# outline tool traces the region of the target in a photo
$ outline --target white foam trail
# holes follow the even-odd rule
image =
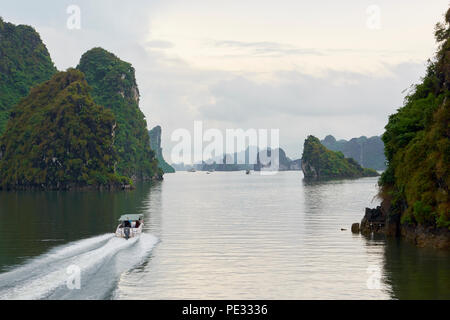
[[[117,238],[110,234],[79,241],[54,249],[47,254],[33,259],[26,264],[11,271],[0,275],[0,299],[102,299],[111,291],[122,273],[132,268],[143,261],[150,253],[152,249],[157,242],[157,238],[149,234],[143,234],[139,237],[128,240]],[[65,285],[69,276],[66,272],[69,266],[78,266],[81,271],[81,290],[71,290]]]
[[[47,253],[31,259],[25,264],[6,273],[0,274],[0,292],[5,285],[12,284],[11,280],[18,281],[22,281],[33,276],[33,271],[40,271],[41,268],[51,268],[56,262],[76,256],[83,252],[86,252],[95,248],[113,237],[112,233],[81,240],[64,245],[53,248]]]

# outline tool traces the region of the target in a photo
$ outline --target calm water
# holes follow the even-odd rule
[[[300,172],[285,172],[272,176],[250,175],[240,172],[206,174],[205,172],[166,174],[165,181],[153,185],[145,184],[130,192],[0,192],[0,299],[178,299],[450,299],[450,252],[418,249],[402,241],[367,238],[350,233],[350,225],[361,220],[365,206],[376,206],[376,178],[309,184],[304,183]],[[112,236],[118,217],[125,212],[145,214],[145,234],[138,239],[126,241]],[[80,271],[81,289],[69,290],[65,284],[74,265]]]

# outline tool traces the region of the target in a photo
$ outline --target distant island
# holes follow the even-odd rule
[[[386,159],[384,153],[384,144],[380,136],[375,136],[368,138],[364,136],[357,138],[353,138],[348,141],[343,139],[341,140],[336,140],[334,136],[328,134],[321,142],[325,147],[333,151],[339,151],[343,153],[345,157],[352,158],[358,162],[362,167],[375,169],[376,170],[386,170]]]
[[[324,146],[323,146],[318,138],[310,135],[304,142],[304,146],[301,166],[304,174],[305,180],[313,181],[317,181],[335,179],[355,178],[366,177],[374,177],[379,175],[375,170],[361,167],[353,158],[346,158],[342,152],[337,152],[329,150]]]
[[[156,156],[156,158],[158,161],[158,167],[162,169],[164,173],[174,173],[175,169],[164,160],[162,152],[161,143],[161,138],[162,130],[161,126],[157,126],[150,130],[149,132],[149,136],[151,149],[155,152]]]
[[[279,156],[278,171],[301,171],[301,159],[292,160],[287,156],[285,152],[282,148],[277,148],[279,149],[275,149],[278,153]],[[263,151],[258,153],[256,166],[255,164],[254,169],[256,171],[260,171],[271,167],[271,163],[265,164],[262,163],[261,158],[264,152],[269,158],[273,152],[269,149]]]
[[[193,165],[189,165],[182,163],[171,165],[178,171],[187,171],[193,169],[200,171],[241,171],[250,170],[259,171],[272,168],[270,162],[266,164],[265,161],[260,160],[271,156],[271,149],[260,150],[255,146],[248,146],[245,150],[231,154],[227,154],[213,158],[207,160]],[[279,148],[277,149],[279,156],[279,161],[276,167],[278,171],[297,171],[301,170],[301,159],[292,160],[288,157],[283,149]],[[250,159],[250,154],[252,153],[256,155],[256,159]]]
[[[77,68],[58,73],[40,36],[32,27],[5,23],[0,17],[0,90],[0,189],[38,189],[65,190],[76,188],[128,188],[135,180],[162,180],[163,172],[158,166],[155,151],[151,150],[146,120],[139,106],[139,92],[136,81],[134,68],[111,53],[101,48],[94,48],[83,54]]]
[[[365,234],[382,233],[392,236],[402,236],[419,246],[426,246],[450,249],[450,203],[449,196],[450,174],[450,90],[450,8],[445,15],[445,23],[436,24],[435,37],[439,46],[435,59],[429,61],[427,72],[421,83],[415,85],[411,93],[406,97],[404,106],[396,113],[390,116],[383,138],[388,167],[379,180],[381,205],[374,209],[366,208],[366,213],[361,223],[361,232]]]

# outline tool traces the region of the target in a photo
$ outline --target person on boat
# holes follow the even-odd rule
[[[129,220],[125,220],[123,223],[123,227],[131,227],[131,224]]]

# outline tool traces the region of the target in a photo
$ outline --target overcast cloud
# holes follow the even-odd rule
[[[45,42],[56,65],[61,70],[76,66],[82,54],[93,47],[101,46],[135,66],[141,97],[141,108],[146,116],[149,129],[156,125],[162,125],[164,155],[170,163],[171,132],[178,128],[193,129],[193,120],[204,120],[204,128],[280,128],[280,144],[290,158],[300,157],[303,141],[309,133],[322,138],[329,133],[341,138],[378,135],[382,133],[389,115],[402,105],[406,89],[419,81],[425,70],[426,61],[434,52],[433,28],[436,22],[440,21],[448,6],[448,0],[422,1],[371,1],[351,0],[344,3],[325,0],[312,2],[308,1],[153,1],[135,0],[126,2],[106,0],[39,1],[33,2],[21,0],[12,1],[0,0],[0,14],[6,21],[34,26]],[[70,30],[66,28],[67,7],[74,4],[81,8],[81,30]],[[381,11],[381,28],[374,30],[367,27],[367,7],[375,3]]]

